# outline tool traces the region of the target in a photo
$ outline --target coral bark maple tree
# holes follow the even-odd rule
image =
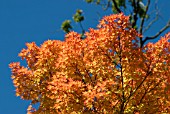
[[[129,17],[121,13],[116,15],[105,16],[100,22],[97,29],[89,29],[89,32],[85,33],[86,38],[81,40],[81,35],[75,32],[71,32],[66,35],[65,41],[49,40],[45,42],[40,46],[38,46],[34,43],[26,43],[27,49],[22,50],[19,55],[21,58],[26,60],[28,65],[27,67],[21,66],[19,62],[12,63],[9,65],[12,70],[12,76],[13,82],[16,88],[16,95],[25,100],[31,100],[32,102],[28,109],[28,114],[56,114],[54,113],[71,114],[81,113],[88,114],[93,113],[108,114],[117,113],[121,114],[126,113],[145,113],[149,114],[158,113],[166,113],[170,112],[170,41],[170,33],[161,38],[157,43],[149,43],[141,48],[138,43],[138,39],[142,36],[136,32],[136,30],[130,27]],[[37,109],[33,108],[32,105],[40,102],[39,108]]]

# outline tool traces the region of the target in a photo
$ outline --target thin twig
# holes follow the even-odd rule
[[[104,11],[108,9],[110,5],[110,1],[109,0],[105,6],[102,6],[102,7]]]
[[[82,30],[82,34],[84,35],[85,31],[83,27],[81,22],[79,22],[80,26]]]

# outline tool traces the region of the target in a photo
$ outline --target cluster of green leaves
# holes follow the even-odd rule
[[[78,9],[74,15],[73,16],[73,20],[76,22],[80,22],[84,20],[84,16],[82,16],[82,12],[84,11]]]
[[[96,4],[100,4],[101,0],[86,0],[87,3],[90,3],[95,2]]]
[[[73,18],[74,22],[80,23],[84,20],[84,16],[82,15],[83,11],[79,9],[78,9],[74,15],[73,14]],[[62,23],[61,28],[62,30],[67,33],[70,32],[71,29],[73,28],[71,24],[71,20],[66,20]]]
[[[67,33],[71,31],[69,30],[72,29],[71,22],[70,20],[66,20],[62,23],[61,28],[62,30]]]

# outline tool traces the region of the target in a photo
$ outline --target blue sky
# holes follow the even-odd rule
[[[83,9],[84,14],[85,16],[85,20],[82,24],[87,31],[89,27],[94,28],[98,23],[98,19],[104,15],[107,15],[111,13],[110,10],[103,12],[100,6],[92,5],[86,3],[82,0],[0,0],[0,59],[0,92],[0,114],[25,114],[28,106],[30,102],[21,100],[20,98],[15,96],[15,89],[13,86],[11,78],[11,72],[8,66],[9,63],[12,62],[21,61],[18,55],[22,48],[25,48],[25,43],[34,41],[38,45],[42,44],[44,41],[49,39],[62,40],[64,39],[64,33],[60,29],[61,23],[66,19],[72,19],[72,15],[75,13],[76,9]],[[170,0],[160,0],[159,4],[161,17],[158,22],[154,25],[152,29],[145,34],[147,35],[152,35],[165,25],[168,19],[170,19],[169,10]],[[81,30],[79,25],[73,22],[74,30],[79,31]],[[170,31],[170,28],[163,33]]]

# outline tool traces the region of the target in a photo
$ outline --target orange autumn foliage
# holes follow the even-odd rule
[[[21,66],[19,62],[13,63],[9,65],[12,70],[12,77],[14,85],[16,88],[16,95],[25,100],[30,100],[33,102],[28,108],[28,114],[90,114],[94,113],[101,114],[121,114],[125,113],[130,114],[134,113],[139,114],[148,113],[146,114],[163,113],[170,113],[170,41],[170,33],[161,38],[157,43],[149,43],[142,48],[141,49],[138,45],[137,39],[141,37],[135,30],[130,27],[129,17],[122,14],[106,16],[99,22],[98,29],[89,29],[89,32],[86,32],[86,38],[81,40],[81,35],[75,32],[71,32],[65,36],[65,41],[49,40],[45,42],[39,47],[34,43],[26,43],[27,49],[22,50],[19,56],[27,61],[27,67]],[[39,109],[32,108],[32,104],[40,103]]]

